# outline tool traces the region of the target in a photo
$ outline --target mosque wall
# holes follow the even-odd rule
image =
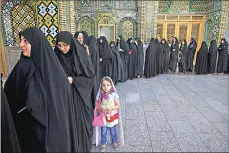
[[[224,27],[220,23],[222,11],[222,7],[223,5],[226,9],[226,6],[221,4],[223,3],[227,3],[227,1],[217,0],[188,0],[184,1],[166,0],[161,0],[163,1],[159,1],[158,8],[158,14],[192,14],[205,15],[204,37],[204,41],[206,41],[208,45],[212,39],[220,39],[217,37],[221,37],[222,33],[220,36],[219,33],[219,29],[224,29]],[[220,31],[224,31],[226,30],[222,30]]]
[[[116,37],[120,34],[122,34],[126,40],[130,37],[140,37],[144,43],[149,43],[150,37],[156,37],[156,33],[157,29],[156,22],[158,14],[201,14],[206,15],[204,31],[204,39],[208,44],[211,39],[217,39],[225,34],[227,27],[223,27],[221,23],[226,23],[226,9],[222,9],[222,6],[229,8],[222,4],[222,0],[185,0],[187,1],[164,0],[160,1],[140,0],[107,1],[103,0],[98,1],[94,0],[71,1],[67,0],[36,0],[38,1],[30,0],[3,0],[2,8],[3,28],[5,39],[5,46],[13,46],[17,45],[18,39],[18,32],[29,26],[35,26],[41,29],[45,34],[51,44],[53,42],[58,31],[66,30],[71,32],[73,34],[78,30],[84,30],[93,35],[98,36],[98,26],[100,18],[107,16],[113,18],[115,22],[115,33]],[[224,11],[224,17],[220,17]],[[223,1],[225,4],[229,2]]]

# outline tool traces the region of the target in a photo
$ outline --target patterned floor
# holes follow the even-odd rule
[[[119,152],[229,152],[229,143],[228,128],[229,124],[228,101],[228,90],[229,76],[225,75],[221,76],[217,75],[162,75],[149,79],[141,78],[127,81],[126,83],[119,83],[117,87],[120,97],[121,102],[122,118],[125,144],[119,148]],[[96,152],[100,151],[98,147],[93,146],[92,151]],[[114,151],[109,145],[105,151],[111,152]]]

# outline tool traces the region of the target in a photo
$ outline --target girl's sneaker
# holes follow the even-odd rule
[[[101,145],[100,147],[100,151],[103,152],[105,152],[105,148],[106,146],[105,145]]]
[[[118,144],[117,143],[113,143],[113,147],[115,151],[118,151]]]

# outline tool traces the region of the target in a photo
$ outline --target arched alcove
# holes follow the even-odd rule
[[[90,35],[95,35],[95,24],[92,18],[91,18],[87,16],[83,16],[85,17],[81,17],[78,22],[78,31],[86,31],[90,37]]]
[[[136,37],[136,33],[137,27],[136,29],[137,25],[136,22],[133,18],[127,17],[125,17],[121,19],[119,23],[119,26],[118,31],[120,35],[122,35],[125,40],[126,40],[131,37],[135,37],[134,38]]]

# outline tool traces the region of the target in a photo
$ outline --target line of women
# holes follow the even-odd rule
[[[173,37],[171,46],[167,43],[165,39],[162,39],[160,43],[158,39],[151,38],[150,44],[146,50],[144,72],[144,76],[147,78],[155,76],[159,74],[167,73],[171,74],[172,73],[176,73],[178,70],[182,74],[186,73],[187,74],[194,72],[197,74],[202,74],[225,73],[229,73],[228,49],[228,45],[227,41],[223,38],[220,43],[219,47],[217,48],[216,40],[212,40],[210,44],[209,49],[205,41],[203,41],[199,50],[197,53],[195,67],[193,66],[193,62],[196,52],[197,44],[194,38],[192,37],[188,46],[186,40],[182,40],[180,46],[177,38]]]
[[[20,58],[7,79],[4,86],[4,91],[6,96],[2,98],[6,105],[8,102],[10,110],[2,111],[1,117],[5,119],[1,129],[5,132],[2,136],[2,152],[90,152],[92,146],[93,126],[92,128],[93,112],[95,98],[99,88],[99,84],[102,77],[107,76],[111,77],[115,83],[122,82],[139,77],[145,76],[147,78],[163,73],[176,71],[177,63],[179,61],[179,68],[182,72],[187,71],[192,71],[193,67],[192,63],[195,52],[196,44],[193,38],[188,47],[184,39],[179,50],[178,39],[174,37],[170,48],[168,44],[164,38],[161,43],[156,39],[152,38],[146,52],[145,59],[144,74],[143,72],[144,58],[143,45],[139,38],[134,39],[130,38],[126,42],[120,34],[116,42],[112,41],[109,45],[106,38],[102,36],[98,39],[93,36],[88,36],[86,32],[77,32],[74,37],[70,32],[64,31],[57,34],[54,51],[41,29],[30,27],[19,33],[20,45],[22,53]],[[203,42],[197,56],[196,70],[198,74],[205,72],[207,68],[214,70],[215,53],[217,49],[212,43],[208,54],[206,43]],[[223,72],[226,70],[226,53],[228,45],[225,39],[222,39],[221,45],[218,47],[219,53],[217,72]],[[211,64],[205,64],[212,60]],[[9,111],[12,115],[12,120],[9,114]],[[8,107],[3,108],[8,110]]]

